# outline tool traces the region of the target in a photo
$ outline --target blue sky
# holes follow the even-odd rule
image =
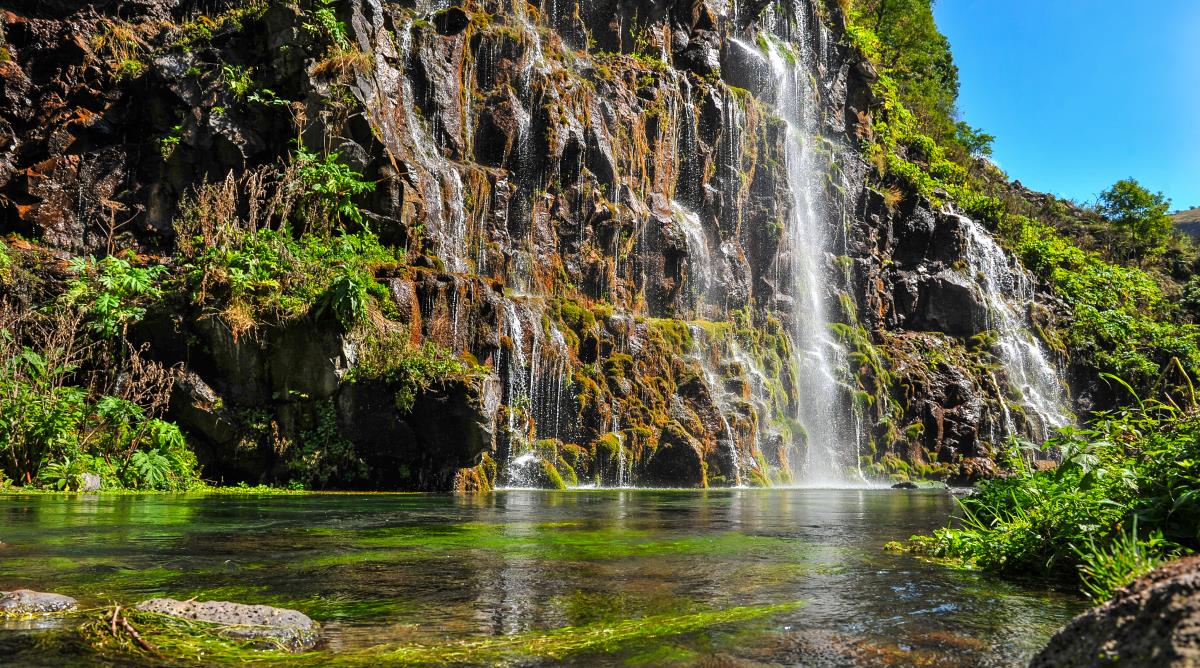
[[[961,81],[960,109],[965,121],[996,136],[994,159],[1009,175],[1032,188],[1091,203],[1111,183],[1131,176],[1171,198],[1175,209],[1200,205],[1200,0],[937,0],[934,11],[940,27],[951,42]]]

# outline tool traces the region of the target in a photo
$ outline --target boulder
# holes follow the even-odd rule
[[[356,357],[356,348],[345,335],[325,322],[317,323],[301,321],[275,332],[271,338],[268,359],[272,396],[279,398],[323,399],[332,396],[341,387],[343,379],[353,365]]]
[[[675,487],[707,487],[707,469],[701,444],[684,430],[677,422],[672,422],[662,429],[659,446],[646,464],[646,478],[651,484]]]
[[[986,308],[977,289],[969,279],[955,271],[945,270],[935,275],[922,277],[919,283],[920,302],[913,322],[914,326],[943,332],[952,336],[969,337],[982,331],[986,325]]]
[[[1200,666],[1200,557],[1189,557],[1165,565],[1117,591],[1111,600],[1078,616],[1052,638],[1049,643],[1032,661],[1031,668],[1065,668],[1091,666],[1149,666],[1177,668],[1192,668]]]
[[[290,651],[297,652],[312,648],[318,640],[318,627],[312,619],[298,611],[261,605],[249,605],[220,601],[201,602],[159,598],[141,602],[137,606],[138,610],[181,619],[203,622],[219,626],[220,636],[243,640],[249,640],[268,648],[282,647]]]
[[[0,592],[0,618],[33,616],[57,613],[67,611],[75,608],[77,603],[75,599],[61,594],[39,592],[26,589],[21,589],[12,591]]]
[[[102,484],[102,480],[100,476],[93,473],[84,473],[80,478],[79,491],[87,493],[95,492],[101,489]]]
[[[447,382],[419,395],[410,411],[402,412],[395,406],[395,389],[382,382],[365,382],[346,384],[337,397],[338,422],[343,436],[355,445],[355,450],[372,470],[374,486],[425,489],[446,489],[459,469],[479,465],[482,454],[494,449],[496,415],[501,401],[501,383],[494,375]]]

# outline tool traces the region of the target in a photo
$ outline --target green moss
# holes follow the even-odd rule
[[[594,451],[598,454],[602,453],[609,458],[616,458],[619,454],[622,447],[622,443],[618,434],[614,433],[607,433],[596,440],[593,446]]]
[[[675,319],[649,319],[648,323],[653,331],[658,334],[669,351],[677,354],[690,351],[694,346],[691,330],[686,321]]]
[[[566,484],[561,475],[552,462],[545,459],[540,459],[539,464],[542,474],[543,486],[551,489],[555,489],[559,490],[566,489]]]

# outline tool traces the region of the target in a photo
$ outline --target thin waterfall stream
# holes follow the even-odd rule
[[[1028,273],[1014,263],[985,228],[969,217],[955,214],[964,232],[967,270],[980,291],[986,311],[986,329],[996,335],[995,347],[1011,388],[1020,406],[1032,416],[1037,435],[1044,441],[1056,430],[1073,422],[1061,380],[1061,375],[1043,345],[1034,335],[1028,312],[1035,299],[1034,283]],[[1005,436],[1018,434],[1009,410],[1005,407]]]
[[[767,60],[776,81],[775,109],[787,124],[786,161],[787,178],[794,200],[786,225],[785,248],[779,259],[781,277],[792,289],[791,331],[794,345],[794,372],[798,385],[797,420],[803,427],[804,456],[796,473],[796,481],[809,485],[841,484],[847,481],[845,472],[857,464],[857,452],[852,451],[855,439],[846,422],[851,409],[839,399],[844,393],[838,378],[845,361],[845,350],[830,336],[827,298],[831,290],[830,251],[823,191],[824,172],[814,146],[820,137],[817,96],[808,69],[814,58],[811,43],[815,36],[800,22],[790,43],[764,36]]]

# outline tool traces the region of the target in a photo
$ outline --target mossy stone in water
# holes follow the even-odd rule
[[[248,605],[219,601],[199,602],[160,598],[140,602],[137,610],[182,619],[203,622],[214,625],[213,632],[223,637],[239,640],[261,641],[266,648],[282,648],[295,652],[304,651],[313,647],[318,639],[317,626],[313,620],[299,611],[262,605]]]
[[[0,592],[0,618],[16,618],[58,613],[76,608],[76,600],[68,596],[52,593],[38,592],[26,589]]]

